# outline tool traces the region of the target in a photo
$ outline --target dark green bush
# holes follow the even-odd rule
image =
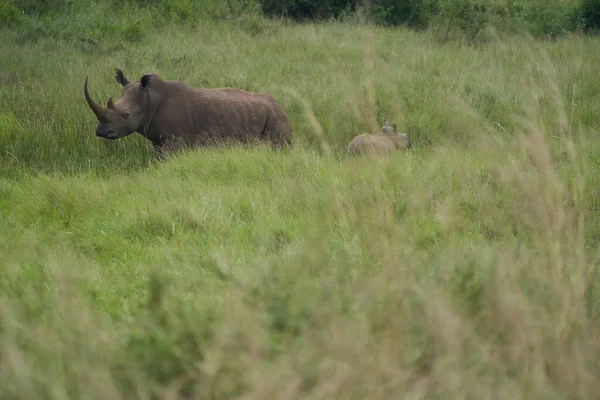
[[[581,26],[578,16],[580,7],[579,3],[574,1],[569,3],[559,1],[543,2],[536,0],[529,2],[525,15],[530,23],[528,29],[534,36],[539,37],[543,36],[550,37],[556,37],[564,35],[566,33],[580,30]]]
[[[154,0],[130,0],[135,4],[139,6],[146,6],[152,8],[164,17],[193,23],[198,20],[203,18],[222,19],[234,18],[242,15],[255,14],[261,12],[258,3],[254,0]]]
[[[436,0],[409,0],[405,1],[389,0],[379,0],[374,2],[373,11],[376,22],[380,21],[392,25],[405,25],[417,28],[426,28],[429,24],[431,17],[437,13],[439,9]],[[383,18],[380,17],[382,12],[385,12]]]
[[[14,6],[10,4],[6,3],[0,3],[0,26],[9,27],[22,24],[25,20],[25,18],[21,11]]]
[[[316,21],[332,19],[347,21],[367,20],[377,25],[400,26],[423,29],[433,26],[443,41],[455,38],[471,40],[480,37],[485,28],[492,25],[500,31],[515,33],[527,32],[537,37],[558,37],[570,32],[581,32],[592,33],[600,31],[600,0],[358,0],[122,0],[9,0],[0,3],[0,26],[11,27],[21,25],[29,19],[30,31],[27,36],[37,36],[41,26],[44,33],[63,38],[67,36],[82,36],[82,32],[87,32],[87,36],[79,39],[99,43],[105,40],[122,40],[129,42],[142,40],[148,28],[157,29],[174,21],[194,25],[203,19],[238,20],[252,32],[259,32],[263,28],[264,16],[289,18],[298,21]],[[52,22],[57,14],[75,16],[68,26]]]
[[[64,9],[72,4],[73,4],[73,0],[8,0],[16,8],[28,14],[43,14],[49,11],[55,10],[59,10]]]
[[[486,26],[493,24],[499,30],[517,32],[526,31],[537,37],[557,37],[569,32],[581,31],[596,32],[600,30],[600,0],[574,0],[570,1],[550,0],[373,0],[367,1],[357,0],[259,0],[264,14],[268,16],[280,16],[300,21],[311,20],[338,19],[361,10],[366,12],[373,22],[379,25],[403,25],[415,28],[426,28],[436,21],[442,33],[442,37],[446,40],[457,35],[474,40]]]
[[[404,24],[409,26],[422,28],[427,26],[431,14],[435,9],[436,0],[373,0],[366,2],[358,0],[260,0],[262,10],[265,15],[283,17],[301,21],[308,20],[323,20],[332,18],[336,19],[355,12],[360,8],[366,9],[373,22],[382,25],[399,25]]]
[[[583,28],[586,32],[591,32],[596,33],[600,32],[600,0],[583,0],[580,11],[580,15]]]
[[[352,12],[356,10],[356,1],[348,0],[260,0],[262,11],[268,16],[282,16],[297,20],[318,20],[338,17],[345,12]]]
[[[477,36],[497,15],[501,15],[502,7],[498,7],[498,3],[490,0],[438,0],[436,6],[440,16],[442,31],[442,39],[445,41],[456,35],[457,31],[460,38],[466,37],[469,40],[474,40]]]

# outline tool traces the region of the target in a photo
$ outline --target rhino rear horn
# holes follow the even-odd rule
[[[86,100],[89,106],[95,114],[99,120],[107,119],[106,118],[107,111],[106,108],[100,105],[93,100],[89,94],[87,83],[88,83],[88,77],[87,75],[85,80],[84,87],[84,92]]]

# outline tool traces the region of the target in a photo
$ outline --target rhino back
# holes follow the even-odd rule
[[[363,133],[353,138],[349,143],[347,147],[347,152],[352,154],[356,153],[360,153],[363,148],[369,145],[371,141],[370,134],[366,133]]]
[[[361,153],[384,153],[389,151],[393,148],[393,144],[384,138],[379,136],[366,133],[356,136],[349,144],[347,149],[348,153],[354,154]]]

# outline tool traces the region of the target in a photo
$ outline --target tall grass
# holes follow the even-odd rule
[[[598,392],[599,323],[597,262],[599,161],[596,63],[600,54],[597,40],[573,36],[553,44],[513,38],[480,47],[436,43],[428,33],[332,24],[285,25],[270,21],[253,34],[235,24],[204,22],[194,29],[172,27],[152,33],[146,41],[93,53],[66,40],[43,39],[23,44],[20,30],[0,31],[0,253],[0,396],[4,398],[241,398],[245,399],[548,398],[590,399]],[[272,93],[288,110],[296,138],[294,150],[274,153],[267,147],[196,150],[157,163],[148,144],[138,135],[111,142],[94,137],[95,120],[83,97],[83,78],[89,74],[92,97],[101,102],[120,93],[112,72],[121,67],[131,80],[148,71],[203,87],[229,86]],[[377,128],[385,118],[411,134],[412,150],[387,157],[345,158],[344,147],[354,135]]]

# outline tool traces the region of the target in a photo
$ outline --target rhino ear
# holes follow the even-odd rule
[[[396,130],[397,132],[397,124],[392,124],[392,126],[395,132]]]
[[[384,120],[384,126],[389,126],[389,122],[386,118],[386,120]]]
[[[114,70],[116,71],[115,76],[116,81],[123,86],[124,86],[130,83],[121,70],[117,68],[117,69]]]
[[[149,84],[151,79],[151,75],[150,74],[146,74],[141,77],[140,82],[142,86],[142,87],[146,88]]]

